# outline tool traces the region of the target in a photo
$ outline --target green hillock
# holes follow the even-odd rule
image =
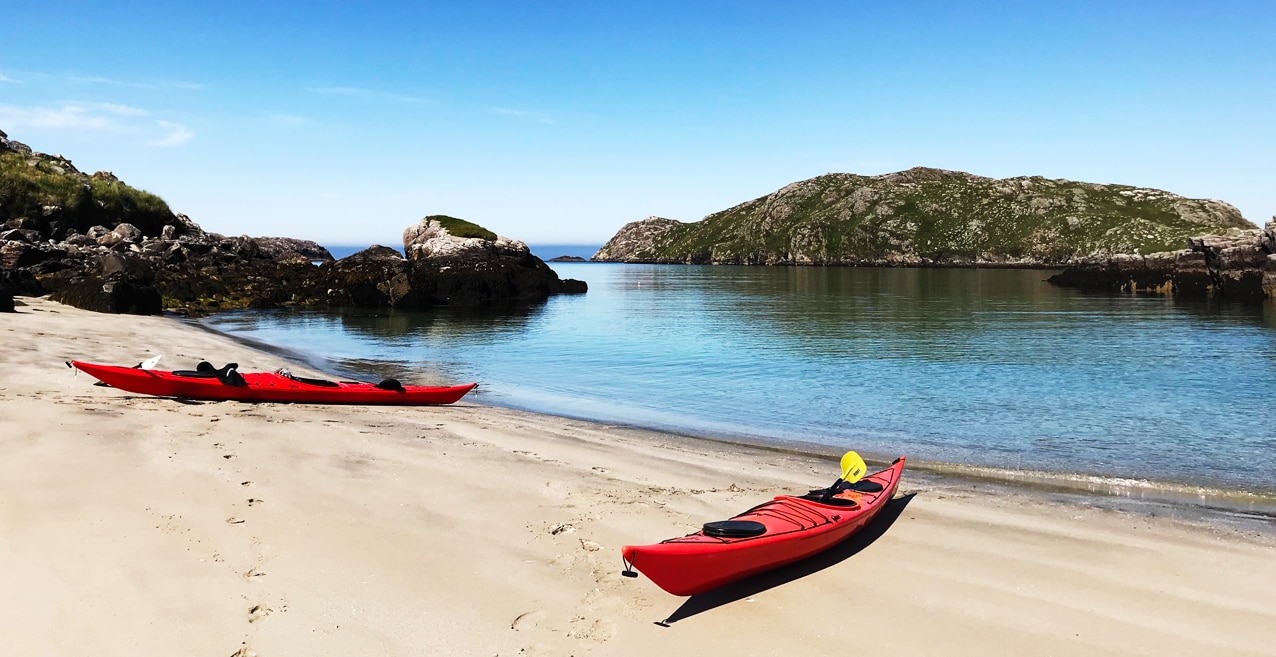
[[[174,215],[166,203],[158,196],[129,186],[109,174],[99,173],[90,176],[79,172],[67,160],[42,154],[3,150],[0,154],[0,224],[23,217],[45,224],[57,223],[63,233],[72,229],[83,233],[95,224],[110,228],[122,222],[131,223],[147,235],[158,235],[165,224],[174,223]]]
[[[1062,263],[1088,255],[1106,253],[1149,253],[1184,248],[1187,237],[1235,228],[1254,228],[1234,207],[1220,201],[1187,199],[1161,190],[1030,177],[993,179],[957,172],[920,168],[873,177],[850,174],[829,174],[792,184],[771,194],[710,215],[695,224],[655,218],[627,225],[597,253],[594,259],[645,262],[745,264],[885,265],[996,264],[1033,266]]]

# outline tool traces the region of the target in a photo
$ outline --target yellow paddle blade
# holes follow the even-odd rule
[[[867,467],[863,459],[854,451],[849,451],[841,458],[841,476],[842,480],[849,483],[853,483],[861,479],[866,473]]]

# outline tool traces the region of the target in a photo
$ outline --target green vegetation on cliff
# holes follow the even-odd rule
[[[424,218],[423,222],[436,221],[450,234],[456,237],[467,238],[476,238],[494,241],[499,238],[495,233],[481,226],[465,220],[445,215],[432,215]]]
[[[742,264],[887,265],[1000,264],[1009,265],[1044,265],[1062,263],[1096,253],[1147,253],[1184,248],[1187,237],[1234,228],[1253,228],[1234,207],[1219,201],[1186,199],[1160,190],[1029,177],[992,179],[959,172],[919,168],[874,177],[833,173],[789,185],[776,192],[711,215],[694,224],[656,218],[628,224],[599,251],[594,260],[645,262]]]
[[[0,154],[0,224],[23,217],[42,223],[58,223],[62,232],[73,229],[82,233],[94,225],[112,227],[122,222],[130,223],[149,235],[158,235],[164,225],[174,223],[174,216],[166,203],[158,196],[130,187],[106,172],[89,175],[78,172],[67,160],[42,154],[3,150]]]

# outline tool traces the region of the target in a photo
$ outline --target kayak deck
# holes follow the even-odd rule
[[[707,591],[756,573],[788,564],[823,551],[855,534],[877,515],[895,493],[905,461],[902,456],[885,470],[868,476],[827,502],[820,502],[817,496],[779,496],[734,517],[726,524],[747,529],[761,524],[762,532],[747,536],[723,535],[711,528],[651,545],[622,547],[622,557],[627,564],[646,575],[661,588],[674,595],[687,596]]]

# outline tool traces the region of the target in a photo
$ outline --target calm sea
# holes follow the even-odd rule
[[[1276,308],[1177,301],[1162,297],[1078,293],[1043,283],[1049,272],[1020,270],[734,267],[554,264],[561,276],[587,280],[590,292],[515,311],[441,309],[425,312],[257,311],[216,315],[206,324],[231,335],[282,347],[303,346],[310,361],[344,376],[395,376],[410,382],[480,382],[480,402],[568,416],[718,437],[811,442],[886,456],[904,454],[921,459],[1015,471],[1038,471],[1271,493],[1276,484]]]

